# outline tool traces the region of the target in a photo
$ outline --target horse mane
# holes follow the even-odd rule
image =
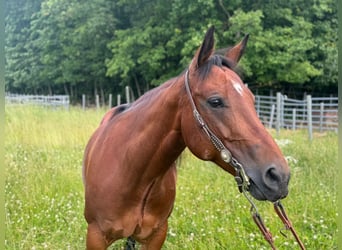
[[[205,63],[198,68],[198,72],[200,77],[203,79],[205,79],[208,75],[210,73],[211,69],[214,65],[220,67],[220,68],[225,67],[226,67],[236,72],[235,70],[236,66],[236,63],[223,56],[218,54],[215,54],[209,58]]]
[[[114,110],[113,111],[112,115],[110,119],[111,119],[118,114],[119,114],[126,110],[130,107],[130,104],[126,103],[128,104],[121,104],[120,106],[116,106],[118,107]]]

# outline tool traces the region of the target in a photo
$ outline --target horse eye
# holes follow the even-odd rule
[[[212,108],[220,108],[224,107],[224,103],[222,99],[218,97],[211,97],[213,98],[209,98],[208,101],[207,101]]]

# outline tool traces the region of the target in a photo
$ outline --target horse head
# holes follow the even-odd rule
[[[203,42],[195,54],[188,69],[184,81],[188,81],[190,97],[184,98],[182,117],[181,120],[182,132],[185,143],[192,153],[201,159],[212,161],[233,175],[237,172],[232,165],[223,160],[217,147],[208,137],[208,131],[203,131],[203,122],[208,128],[224,145],[231,153],[233,157],[239,161],[249,179],[248,191],[258,200],[276,201],[287,196],[288,192],[288,184],[290,177],[290,171],[287,163],[278,146],[259,119],[256,113],[254,105],[254,95],[242,81],[234,69],[241,57],[247,44],[248,36],[232,48],[224,56],[214,55],[214,28],[210,28],[207,32]],[[196,121],[196,117],[192,115],[194,107],[199,112],[201,121]]]

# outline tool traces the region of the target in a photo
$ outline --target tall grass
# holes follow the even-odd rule
[[[86,226],[83,216],[83,187],[81,177],[81,168],[84,147],[91,134],[100,121],[104,111],[86,110],[72,108],[68,111],[26,106],[6,106],[5,147],[6,181],[5,189],[6,231],[5,249],[84,249]],[[226,173],[211,163],[200,161],[186,151],[181,158],[178,170],[177,196],[174,210],[169,220],[168,236],[163,249],[270,249],[254,224],[249,212],[249,204],[238,191],[234,179]],[[336,221],[337,211],[336,191],[337,175],[337,137],[335,133],[316,134],[314,140],[310,142],[305,131],[282,131],[277,139],[292,168],[292,177],[290,183],[290,195],[282,202],[307,249],[337,249],[337,225]],[[266,224],[272,232],[278,249],[299,249],[289,232],[285,239],[279,231],[284,226],[276,216],[271,204],[266,202],[255,202]],[[112,249],[122,249],[124,240],[113,245]]]

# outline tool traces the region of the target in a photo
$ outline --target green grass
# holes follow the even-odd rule
[[[81,168],[84,147],[91,134],[99,123],[105,111],[86,110],[72,108],[68,111],[26,106],[6,106],[5,147],[6,185],[5,184],[6,238],[5,245],[7,249],[85,249],[86,224],[83,215],[83,186],[81,176]],[[186,150],[181,159],[178,171],[177,196],[174,210],[169,220],[169,231],[163,249],[270,249],[250,217],[248,202],[238,191],[233,177],[229,175],[211,163],[199,161]],[[290,195],[282,202],[307,249],[337,249],[337,203],[336,198],[337,174],[337,133],[315,134],[314,140],[310,143],[306,131],[282,131],[277,139],[292,168],[292,177],[290,183]],[[283,226],[273,210],[272,204],[265,202],[256,202],[265,223],[272,232],[278,249],[299,249],[288,231],[286,239],[278,232]],[[111,249],[121,249],[125,241],[119,241]]]

